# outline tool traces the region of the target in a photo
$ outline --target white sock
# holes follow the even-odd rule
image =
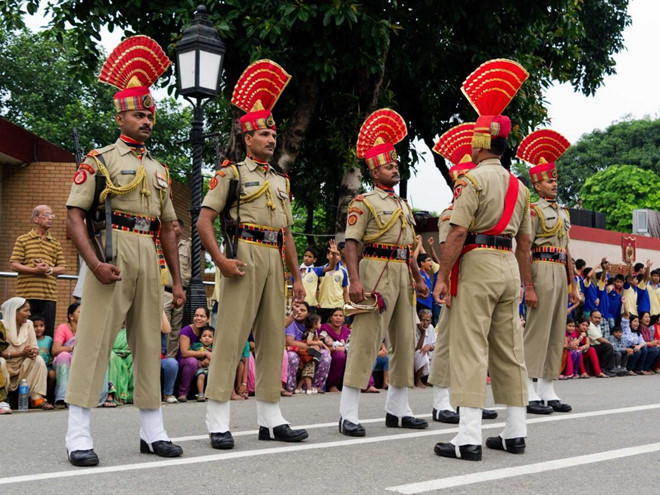
[[[400,418],[408,416],[413,416],[413,413],[409,405],[408,396],[408,391],[407,387],[395,387],[390,385],[388,389],[385,404],[385,408],[386,412]]]
[[[257,399],[257,417],[258,425],[266,427],[270,429],[285,424],[289,424],[289,422],[285,420],[280,411],[279,402],[266,402]]]
[[[500,435],[504,439],[518,438],[527,436],[526,417],[526,408],[518,406],[507,406],[507,416],[504,429]]]
[[[162,413],[162,408],[156,409],[139,409],[140,427],[140,438],[150,444],[157,441],[169,441],[169,438],[164,428]]]
[[[433,408],[439,411],[447,410],[455,412],[450,403],[450,389],[446,387],[433,386]]]
[[[224,401],[208,400],[207,404],[206,421],[207,429],[209,433],[224,433],[230,430],[230,401]]]
[[[538,394],[537,393],[535,384],[532,378],[528,377],[527,386],[528,384],[528,400],[529,402],[534,401],[541,400]]]
[[[538,389],[539,395],[542,399],[546,401],[553,400],[559,400],[559,398],[555,392],[554,388],[554,384],[552,380],[550,380],[539,378],[538,381]]]
[[[65,440],[66,449],[69,452],[80,450],[88,450],[93,449],[93,443],[90,428],[90,423],[91,413],[89,408],[85,408],[73,405],[69,405],[68,418],[68,427]]]
[[[459,426],[457,435],[450,441],[456,446],[467,445],[482,445],[482,433],[481,429],[482,415],[482,408],[476,408],[460,406],[460,417]]]
[[[340,400],[340,415],[343,420],[349,421],[355,424],[359,424],[359,405],[360,391],[358,388],[350,387],[345,385],[342,389]]]

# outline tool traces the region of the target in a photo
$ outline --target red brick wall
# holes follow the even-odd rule
[[[10,271],[9,262],[15,239],[32,228],[31,213],[34,207],[40,204],[48,204],[53,210],[55,217],[51,233],[61,243],[67,267],[66,274],[78,275],[78,260],[77,253],[71,241],[67,240],[65,231],[66,205],[72,179],[75,172],[75,163],[36,162],[25,166],[0,165],[2,169],[0,173],[0,240],[0,271],[6,272]],[[174,182],[173,187],[177,216],[185,220],[187,235],[191,232],[188,211],[190,204],[190,190],[184,185]],[[71,294],[75,286],[75,280],[58,280],[58,289],[57,324],[66,321],[66,309],[72,300]],[[15,278],[0,277],[0,297],[3,301],[15,295]]]

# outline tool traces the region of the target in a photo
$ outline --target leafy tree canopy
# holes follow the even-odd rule
[[[581,189],[588,179],[594,174],[616,164],[629,164],[655,173],[660,176],[660,119],[651,119],[647,118],[639,120],[626,120],[610,125],[605,131],[597,130],[581,137],[557,162],[559,179],[559,200],[563,203],[573,205],[577,203]]]
[[[607,214],[607,228],[615,231],[630,232],[632,228],[632,211],[636,209],[649,209],[660,210],[660,178],[654,171],[646,170],[634,165],[612,165],[587,178],[579,193],[584,209],[600,212]]]

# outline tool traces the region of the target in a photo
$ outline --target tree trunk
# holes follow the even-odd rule
[[[335,225],[336,241],[343,241],[346,227],[347,211],[349,202],[361,191],[363,173],[359,167],[350,167],[345,170],[339,192],[338,209]]]
[[[279,156],[275,160],[284,172],[288,173],[299,154],[306,132],[316,108],[318,92],[318,84],[315,77],[305,77],[302,81],[299,87],[295,109],[289,121],[282,140],[282,145]]]

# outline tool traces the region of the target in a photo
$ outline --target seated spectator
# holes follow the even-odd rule
[[[304,322],[309,314],[309,306],[305,302],[293,304],[292,312],[285,320],[285,330],[288,359],[288,372],[286,390],[292,393],[296,388],[298,377],[300,359],[298,355],[298,349],[307,349],[308,345],[302,339],[305,329]],[[331,363],[331,359],[330,352],[326,349],[322,349],[320,359],[315,371],[312,386],[320,392],[324,390]]]
[[[580,332],[579,339],[579,348],[583,354],[580,370],[580,378],[589,378],[589,375],[586,371],[585,364],[589,363],[595,376],[599,378],[608,378],[609,376],[602,372],[598,360],[597,354],[594,348],[590,344],[590,340],[588,336],[588,330],[590,325],[590,321],[584,317],[580,322],[579,328]]]
[[[250,341],[248,338],[242,352],[241,357],[237,366],[234,387],[232,391],[231,400],[244,400],[248,399],[250,392],[248,387],[250,371],[250,360],[252,356],[251,352]],[[253,366],[252,371],[254,374],[254,360],[252,360]],[[251,392],[254,393],[254,388]]]
[[[67,323],[60,324],[56,329],[54,334],[52,350],[53,360],[53,366],[56,375],[55,398],[55,408],[66,408],[65,398],[73,351],[75,344],[75,338],[80,311],[80,302],[74,302],[67,308]]]
[[[5,414],[11,414],[12,412],[10,405],[6,401],[8,393],[7,392],[7,385],[9,380],[5,378],[5,371],[6,367],[3,363],[4,361],[3,354],[9,345],[6,339],[5,329],[0,320],[0,364],[2,365],[0,368],[0,415]]]
[[[380,351],[379,349],[373,371],[382,371],[383,375],[382,388],[386,390],[389,388],[389,358],[387,346],[385,345],[385,341],[382,341]]]
[[[191,346],[199,344],[202,332],[208,325],[210,313],[206,306],[196,308],[193,317],[193,323],[182,328],[179,338],[179,349],[177,353],[177,360],[179,364],[179,372],[180,378],[178,394],[178,402],[186,402],[192,382],[196,375],[197,371],[200,367],[208,367],[211,357],[211,351],[205,350],[193,350]]]
[[[646,343],[639,332],[640,321],[638,316],[629,314],[627,300],[624,296],[623,303],[624,314],[621,319],[621,325],[623,332],[623,339],[629,351],[629,355],[626,367],[629,375],[641,374],[641,366],[645,363],[647,352]]]
[[[299,349],[298,353],[300,360],[300,369],[301,367],[300,378],[296,387],[295,393],[303,393],[303,387],[307,394],[311,394],[319,392],[312,385],[312,380],[314,376],[316,365],[320,360],[321,354],[321,349],[326,348],[325,345],[319,338],[318,332],[321,326],[321,320],[320,316],[311,314],[305,320],[305,332],[302,337],[302,341],[307,344],[307,348],[303,350]]]
[[[328,323],[322,325],[319,333],[330,351],[331,360],[330,367],[326,383],[327,391],[334,392],[339,392],[342,385],[346,365],[347,351],[347,343],[351,332],[349,328],[345,323],[345,318],[341,308],[335,308],[332,312]]]
[[[419,322],[416,329],[416,343],[414,361],[414,377],[415,381],[414,386],[418,388],[425,388],[422,378],[428,375],[436,340],[436,334],[435,329],[431,326],[432,314],[431,310],[424,308],[419,313]]]
[[[48,370],[47,381],[47,388],[48,394],[53,392],[55,384],[55,371],[52,365],[52,357],[51,353],[53,340],[52,337],[45,335],[45,318],[39,315],[31,316],[37,340],[37,344],[39,348],[39,354],[46,364]]]
[[[611,377],[617,375],[612,371],[614,367],[613,349],[611,343],[603,335],[600,328],[601,314],[598,310],[592,310],[590,317],[590,322],[588,332],[588,336],[590,341],[590,345],[595,349],[601,369],[604,370],[603,373]]]
[[[0,348],[4,347],[0,360],[0,366],[4,375],[5,386],[8,392],[17,390],[22,380],[26,378],[29,388],[29,407],[35,409],[50,410],[54,407],[46,401],[47,385],[47,369],[46,364],[39,354],[36,336],[30,317],[30,305],[24,298],[14,297],[4,302],[1,307],[2,313],[2,319],[0,323],[2,330]]]
[[[642,374],[647,375],[653,374],[658,366],[658,362],[660,359],[660,341],[656,339],[653,331],[649,328],[650,320],[650,313],[645,311],[640,316],[640,323],[639,332],[645,341],[647,350],[647,355],[645,360],[641,367]]]
[[[583,354],[580,348],[580,342],[579,333],[575,326],[575,321],[569,318],[567,321],[566,328],[564,346],[564,354],[563,361],[565,361],[565,367],[561,370],[559,379],[578,378],[580,374],[579,371],[582,366],[582,358]]]
[[[209,369],[210,359],[206,359],[206,353],[204,357],[197,360],[201,361],[195,374],[197,390],[196,399],[199,402],[205,402],[206,398],[204,392]],[[199,341],[191,344],[190,349],[193,351],[199,351],[212,353],[213,342],[214,338],[214,328],[207,326],[201,330]]]
[[[161,320],[161,391],[164,403],[176,403],[178,402],[173,392],[174,386],[178,373],[178,362],[173,358],[167,357],[167,345],[168,341],[167,337],[171,332],[171,325],[164,311]]]
[[[623,332],[621,326],[614,326],[610,332],[611,334],[609,339],[613,347],[613,353],[615,365],[614,371],[620,376],[628,374],[626,370],[629,353],[629,350],[623,338]]]
[[[129,404],[133,403],[134,388],[133,365],[133,358],[132,353],[128,344],[127,331],[125,326],[118,333],[111,350],[108,370],[107,381],[111,382],[114,386],[116,396],[120,404]],[[114,407],[114,402],[109,401],[103,404],[104,407]]]

